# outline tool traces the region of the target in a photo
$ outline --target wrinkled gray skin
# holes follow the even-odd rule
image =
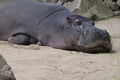
[[[50,46],[54,48],[63,49],[80,51],[89,52],[108,52],[110,51],[112,47],[111,44],[110,37],[107,31],[99,29],[95,27],[93,22],[86,19],[87,18],[82,17],[79,15],[71,12],[63,6],[61,5],[48,3],[30,2],[24,2],[26,3],[21,3],[11,6],[1,9],[0,10],[0,40],[7,40],[11,43],[19,44],[20,45],[24,45],[35,44],[39,41],[42,46]]]
[[[7,63],[5,59],[0,55],[0,80],[16,80],[13,73],[11,68],[10,67]]]

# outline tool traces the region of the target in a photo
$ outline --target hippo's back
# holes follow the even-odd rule
[[[33,31],[36,29],[42,20],[46,17],[47,17],[54,12],[58,10],[66,9],[65,7],[57,4],[46,3],[36,2],[23,2],[25,3],[20,3],[13,5],[0,9],[0,39],[7,40],[9,36],[15,34],[15,33],[19,33],[34,34],[32,33],[36,31]]]

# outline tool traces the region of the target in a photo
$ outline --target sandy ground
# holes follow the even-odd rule
[[[110,34],[112,37],[113,51],[110,53],[90,54],[81,52],[69,51],[64,50],[54,49],[50,47],[40,47],[36,45],[26,46],[10,45],[6,43],[8,42],[0,42],[0,52],[4,57],[12,68],[14,72],[15,76],[17,80],[120,80],[120,37],[120,18],[116,17],[117,18],[113,18],[106,20],[97,22],[96,25],[97,26],[103,29],[107,29],[107,30]]]

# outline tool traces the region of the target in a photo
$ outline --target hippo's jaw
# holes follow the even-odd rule
[[[96,42],[92,43],[87,46],[79,46],[79,50],[85,52],[93,53],[104,52],[110,52],[112,48],[111,42],[105,41],[107,42],[101,42],[103,43],[99,42]]]

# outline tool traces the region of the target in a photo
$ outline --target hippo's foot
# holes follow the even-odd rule
[[[18,34],[16,35],[15,35],[11,37],[9,37],[8,42],[11,43],[12,43],[20,45],[25,45],[36,44],[38,41],[35,39],[30,37],[30,36],[23,34]]]

